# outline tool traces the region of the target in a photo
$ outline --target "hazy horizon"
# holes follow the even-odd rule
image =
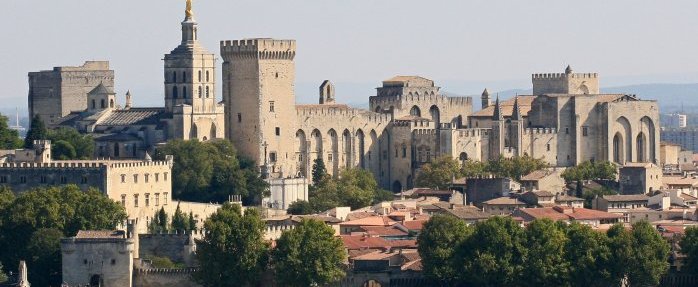
[[[419,75],[432,79],[447,92],[464,95],[476,95],[487,86],[491,90],[530,89],[530,73],[562,72],[568,63],[578,72],[599,72],[603,87],[648,83],[698,83],[698,18],[693,15],[698,9],[698,1],[606,1],[590,0],[582,2],[554,1],[357,1],[322,0],[294,1],[214,1],[194,0],[195,17],[200,27],[200,39],[204,47],[218,55],[220,40],[263,37],[298,40],[296,94],[298,102],[314,102],[317,97],[317,87],[325,78],[336,82],[338,101],[349,103],[366,102],[383,79],[396,75]],[[162,57],[180,43],[180,24],[184,15],[184,0],[115,1],[99,0],[6,0],[2,23],[6,27],[0,60],[0,83],[6,88],[0,96],[5,108],[27,109],[27,73],[59,66],[77,66],[88,60],[109,60],[116,73],[116,90],[121,101],[126,90],[132,90],[136,106],[162,106]],[[220,58],[217,72],[220,79]],[[220,82],[217,95],[220,101]]]

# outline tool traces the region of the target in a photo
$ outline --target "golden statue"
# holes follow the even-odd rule
[[[187,0],[186,3],[186,10],[185,12],[186,18],[191,18],[193,17],[192,4],[192,0]]]

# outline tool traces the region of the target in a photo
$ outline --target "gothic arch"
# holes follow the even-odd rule
[[[403,190],[401,182],[399,180],[395,180],[392,185],[392,190],[394,193],[398,193],[402,191]]]
[[[212,123],[209,135],[209,139],[211,139],[212,140],[217,138],[217,129],[216,125]]]
[[[616,123],[617,129],[622,135],[623,143],[623,147],[622,149],[625,153],[623,157],[624,158],[623,163],[633,160],[633,140],[631,127],[630,123],[627,118],[622,116],[616,119]]]
[[[306,175],[307,159],[308,161],[307,154],[307,142],[305,132],[300,129],[296,133],[296,145],[295,149],[296,151],[299,170],[301,174]]]
[[[369,134],[370,139],[370,143],[368,157],[369,164],[372,171],[377,176],[380,172],[380,168],[379,164],[380,160],[380,155],[379,140],[376,131],[372,129]]]
[[[624,143],[623,135],[619,132],[618,132],[614,135],[613,140],[613,162],[615,162],[619,164],[623,164],[625,162]]]
[[[645,162],[648,160],[647,155],[648,155],[647,150],[647,137],[644,132],[639,132],[636,138],[636,152],[637,156],[636,161],[639,162]]]
[[[656,130],[655,125],[652,119],[646,116],[640,119],[641,126],[640,131],[646,133],[645,147],[646,153],[645,161],[650,162],[656,162]]]
[[[192,126],[190,132],[190,139],[198,139],[198,128],[196,124],[197,123],[192,123]]]
[[[375,109],[376,114],[377,113],[381,113],[382,111],[381,107],[379,106],[378,105]]]
[[[174,98],[178,98],[178,87],[176,86],[174,86],[172,90],[173,99]]]
[[[330,141],[330,153],[327,159],[326,166],[331,167],[328,171],[333,175],[337,175],[338,170],[338,166],[339,146],[338,135],[334,129],[329,129],[328,134]]]
[[[432,105],[429,110],[431,118],[434,123],[434,126],[437,128],[441,127],[440,126],[440,112],[439,108],[435,105]]]
[[[365,137],[364,132],[360,129],[358,129],[356,133],[356,139],[358,150],[357,154],[358,154],[359,167],[363,169],[366,169],[365,158]]]
[[[411,109],[410,111],[410,115],[412,116],[421,117],[421,111],[418,106],[414,105]]]
[[[343,146],[342,146],[344,153],[344,159],[345,167],[347,168],[351,168],[352,166],[352,138],[351,134],[347,128],[343,132]]]

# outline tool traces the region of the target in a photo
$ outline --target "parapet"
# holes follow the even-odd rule
[[[268,59],[272,59],[293,60],[296,53],[296,40],[278,40],[267,38],[260,38],[258,39],[228,40],[220,42],[220,46],[221,54],[225,61],[235,58]]]
[[[553,134],[557,133],[557,129],[555,128],[527,128],[523,130],[524,135],[525,134]]]
[[[532,79],[534,80],[549,79],[554,79],[575,78],[585,78],[592,79],[598,78],[598,73],[575,73],[571,74],[561,73],[543,73],[539,74],[532,74]]]

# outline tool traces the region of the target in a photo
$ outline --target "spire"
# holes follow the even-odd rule
[[[192,20],[193,18],[192,2],[192,0],[187,0],[186,2],[185,19],[186,20]]]
[[[494,111],[493,116],[493,120],[499,120],[499,121],[503,120],[502,111],[501,113],[501,108],[498,95],[497,96],[495,103]]]
[[[490,94],[487,88],[486,87],[482,93],[481,100],[481,108],[484,109],[490,106]]]
[[[520,112],[520,108],[518,102],[518,95],[517,97],[516,95],[515,100],[512,113],[512,120],[518,120],[518,121],[522,120],[522,117]]]
[[[196,42],[198,39],[198,34],[197,36],[198,31],[197,24],[193,17],[192,0],[187,0],[186,5],[185,15],[185,19],[182,23],[182,44],[187,44],[192,42]]]
[[[482,93],[482,97],[483,99],[485,98],[489,98],[490,95],[488,90],[486,87]]]
[[[568,65],[565,70],[565,74],[569,74],[568,75],[573,73],[573,71],[570,65]]]
[[[132,106],[132,96],[130,92],[130,90],[128,90],[126,94],[125,110],[126,109],[130,109]]]
[[[148,162],[152,162],[152,158],[148,152],[147,151],[145,152],[144,161]]]

